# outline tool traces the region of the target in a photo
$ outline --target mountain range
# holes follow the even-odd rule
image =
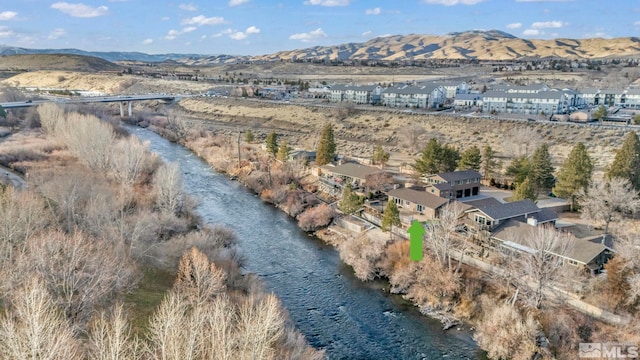
[[[190,65],[209,65],[243,61],[312,60],[377,60],[392,61],[444,59],[491,60],[551,59],[599,59],[615,57],[640,57],[640,37],[628,37],[609,39],[598,38],[576,39],[561,38],[548,40],[523,39],[498,30],[479,31],[474,30],[443,35],[425,35],[415,34],[378,37],[363,43],[351,43],[329,46],[318,46],[301,49],[282,51],[271,54],[251,56],[187,54],[148,54],[140,52],[94,52],[75,49],[33,49],[5,46],[0,46],[0,55],[25,54],[71,54],[97,57],[113,62],[129,60],[133,61],[152,62],[170,61]]]

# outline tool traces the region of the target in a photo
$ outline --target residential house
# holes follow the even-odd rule
[[[611,256],[611,250],[601,243],[584,240],[569,236],[568,240],[571,241],[571,244],[564,244],[554,249],[550,249],[547,251],[550,255],[558,257],[562,259],[562,264],[566,266],[573,266],[581,268],[587,272],[594,273],[601,271],[604,265]],[[536,225],[532,222],[523,222],[511,219],[504,223],[492,233],[490,238],[493,247],[503,252],[524,254],[525,253],[535,253],[537,250],[531,247],[531,243],[527,239],[531,238]]]
[[[423,180],[426,184],[426,191],[436,196],[449,199],[459,199],[479,195],[480,183],[482,176],[480,173],[474,170],[465,170],[463,171],[459,171],[435,174],[429,175],[424,177]]]
[[[376,174],[384,173],[384,170],[377,168],[355,163],[345,163],[335,166],[329,165],[321,166],[319,169],[319,180],[320,190],[333,195],[337,195],[341,194],[343,189],[347,184],[351,184],[354,189],[359,189],[364,188],[369,177]]]
[[[405,221],[406,224],[410,224],[415,217],[410,215],[422,215],[421,220],[429,220],[437,218],[439,215],[440,209],[450,202],[448,199],[433,195],[427,192],[423,189],[405,188],[398,188],[387,192],[388,197],[388,201],[393,201],[401,211],[402,216],[402,210],[406,210],[405,218],[409,215],[411,221]]]
[[[491,90],[486,92],[483,97],[483,103],[482,107],[484,112],[491,112],[493,111],[505,113],[536,114],[544,113],[549,115],[554,114],[565,114],[569,109],[569,107],[575,106],[578,97],[569,92],[560,90],[554,90],[534,92],[523,92],[521,93]]]
[[[435,85],[439,85],[443,87],[445,91],[445,95],[446,99],[453,100],[457,95],[466,94],[470,93],[470,85],[464,81],[460,82],[454,81],[448,81],[443,82],[435,81],[432,83]]]
[[[482,106],[483,99],[483,95],[481,94],[465,93],[467,94],[456,94],[453,104],[456,109],[473,109]]]
[[[378,85],[368,85],[364,86],[354,85],[335,85],[331,87],[329,100],[332,102],[351,102],[357,104],[376,104],[381,102],[382,87]]]
[[[473,228],[477,230],[494,231],[500,224],[509,220],[514,220],[522,222],[529,222],[535,225],[545,224],[549,223],[554,224],[558,217],[556,213],[552,210],[544,208],[540,208],[530,200],[524,200],[481,207],[476,207],[465,211],[466,215],[465,223]]]
[[[430,85],[416,86],[404,85],[397,87],[389,87],[382,92],[382,104],[386,106],[393,107],[422,108],[438,108],[442,106],[446,99],[446,91],[441,85],[428,84]]]
[[[625,108],[640,109],[640,88],[630,88],[625,91],[622,97],[620,105]]]

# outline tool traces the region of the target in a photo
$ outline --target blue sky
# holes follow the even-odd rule
[[[178,52],[183,53],[255,55],[318,45],[332,45],[350,42],[363,42],[378,36],[415,33],[441,35],[448,33],[477,29],[499,29],[519,37],[531,39],[640,36],[640,0],[405,0],[387,1],[365,0],[210,0],[206,1],[128,0],[75,1],[13,0],[0,3],[0,44],[36,48],[76,48],[92,51],[138,51],[150,53]]]

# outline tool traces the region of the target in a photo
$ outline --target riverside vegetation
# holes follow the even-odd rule
[[[264,292],[255,276],[241,274],[242,258],[235,245],[235,235],[225,227],[203,224],[194,210],[195,203],[182,188],[178,164],[163,164],[143,143],[127,134],[108,116],[98,117],[79,108],[72,111],[49,103],[40,105],[25,128],[0,144],[0,163],[24,175],[29,187],[22,190],[0,185],[0,308],[0,353],[8,358],[87,359],[321,359],[324,353],[311,348],[291,324],[275,296]]]
[[[353,267],[355,274],[364,281],[379,277],[388,279],[391,292],[403,294],[426,313],[437,313],[469,322],[476,328],[475,338],[492,359],[531,359],[534,354],[538,358],[574,359],[580,342],[600,341],[639,342],[640,331],[637,325],[639,300],[636,281],[638,244],[639,240],[637,229],[619,237],[620,254],[607,266],[608,276],[595,278],[565,270],[545,257],[530,260],[502,258],[501,263],[507,271],[504,276],[492,276],[461,264],[455,250],[465,246],[451,235],[460,209],[451,208],[437,226],[432,226],[426,237],[424,260],[412,263],[408,256],[408,242],[400,239],[379,241],[364,234],[356,237],[345,236],[329,232],[326,228],[339,213],[318,198],[315,180],[304,161],[276,159],[277,134],[269,135],[270,151],[265,151],[257,144],[253,143],[254,135],[243,137],[252,141],[242,143],[241,133],[229,131],[210,131],[189,127],[185,121],[173,119],[144,119],[143,125],[188,147],[218,170],[240,181],[257,193],[265,201],[273,204],[297,220],[300,227],[333,244],[339,250],[341,259]],[[534,276],[558,282],[569,285],[576,277],[582,285],[578,292],[588,302],[630,317],[632,321],[627,325],[612,326],[578,312],[550,298],[543,291],[550,283],[529,289],[528,284],[521,284],[517,279]],[[561,236],[543,229],[534,236],[542,247],[562,242]],[[628,223],[617,228],[630,228],[634,223]]]

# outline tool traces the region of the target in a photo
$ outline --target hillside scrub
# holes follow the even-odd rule
[[[39,156],[6,163],[9,167],[20,168],[29,173],[27,192],[7,187],[0,192],[0,303],[6,312],[0,316],[0,352],[24,359],[44,350],[56,358],[107,358],[107,353],[129,359],[154,359],[166,352],[169,341],[178,346],[173,358],[183,360],[186,349],[200,357],[217,358],[219,349],[228,348],[233,358],[253,358],[254,354],[262,354],[261,358],[321,358],[322,353],[310,348],[302,336],[290,326],[276,297],[263,293],[255,277],[241,273],[242,258],[235,245],[235,234],[225,227],[204,225],[194,211],[194,202],[183,190],[177,164],[164,165],[138,140],[125,136],[111,124],[92,116],[52,110],[53,116],[63,116],[60,126],[50,126],[46,133],[28,132],[12,136],[0,145],[0,158],[16,144],[27,143]],[[152,318],[144,321],[140,329],[132,332],[130,324],[137,299],[124,295],[137,289],[143,270],[156,267],[177,275],[176,283],[165,299],[147,306],[159,306]],[[172,340],[159,331],[171,324]],[[53,143],[52,151],[40,150]],[[148,337],[139,337],[141,333],[156,334]],[[81,119],[85,125],[75,127]]]

